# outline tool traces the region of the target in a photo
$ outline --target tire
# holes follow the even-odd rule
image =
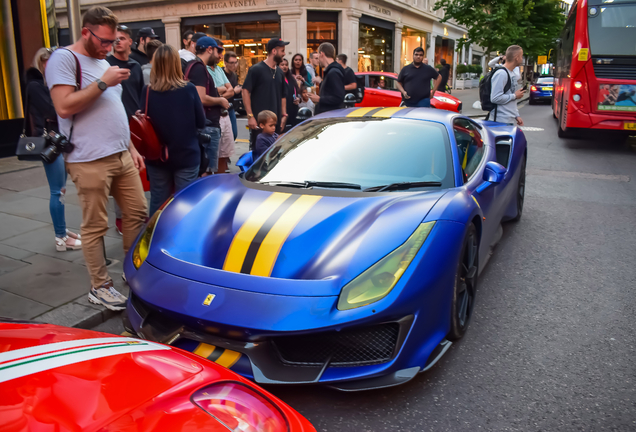
[[[520,220],[522,216],[525,196],[526,169],[526,160],[527,158],[524,154],[523,162],[522,160],[521,170],[518,182],[517,191],[517,213],[515,217],[510,221],[516,222]]]
[[[463,337],[469,325],[474,307],[477,287],[478,271],[478,262],[479,246],[477,232],[475,226],[471,223],[465,236],[463,243],[457,268],[451,307],[451,322],[450,331],[446,338],[452,341],[457,341]]]
[[[554,98],[554,94],[551,100],[552,114],[552,115],[555,120],[557,118],[555,110]]]

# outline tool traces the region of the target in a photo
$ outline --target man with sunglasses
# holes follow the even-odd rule
[[[228,110],[232,126],[234,140],[236,140],[238,135],[238,130],[235,107],[235,96],[242,93],[242,86],[238,84],[238,78],[236,73],[238,66],[238,61],[237,54],[232,51],[226,51],[224,58],[224,71],[229,82],[233,90],[233,95],[228,100],[231,104],[231,108]]]
[[[59,132],[67,137],[76,146],[72,152],[64,155],[67,170],[76,186],[82,209],[81,230],[84,256],[91,281],[89,302],[100,304],[112,310],[124,310],[127,299],[115,289],[106,266],[103,238],[108,229],[108,196],[112,195],[121,208],[123,215],[123,240],[124,252],[128,251],[147,217],[147,205],[138,171],[145,166],[143,160],[130,141],[130,133],[126,112],[121,100],[122,90],[121,82],[129,78],[131,70],[110,65],[105,59],[116,38],[117,17],[108,9],[100,6],[93,6],[83,16],[81,38],[65,49],[57,49],[51,57],[46,67],[46,79],[58,117]],[[76,88],[76,77],[78,72],[81,77],[80,88]],[[75,63],[79,62],[80,72]]]

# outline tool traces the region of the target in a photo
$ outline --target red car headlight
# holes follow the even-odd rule
[[[213,384],[198,390],[192,395],[191,400],[194,404],[226,426],[230,431],[253,432],[272,432],[289,431],[288,421],[278,407],[265,396],[248,386],[238,382],[228,381]]]

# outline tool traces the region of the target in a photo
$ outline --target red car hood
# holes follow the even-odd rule
[[[52,431],[109,430],[118,431],[199,430],[227,432],[227,428],[190,401],[191,394],[200,387],[221,381],[232,381],[247,385],[277,405],[289,420],[291,431],[314,431],[313,427],[301,416],[276,398],[229,370],[189,353],[167,346],[147,341],[110,335],[86,330],[73,329],[44,324],[0,323],[0,431]]]

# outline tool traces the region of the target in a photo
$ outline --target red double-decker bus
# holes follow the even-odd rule
[[[573,3],[566,23],[558,42],[554,89],[552,105],[553,113],[559,122],[558,135],[562,137],[570,136],[574,129],[599,129],[620,131],[624,136],[636,134],[636,0],[578,0]]]

